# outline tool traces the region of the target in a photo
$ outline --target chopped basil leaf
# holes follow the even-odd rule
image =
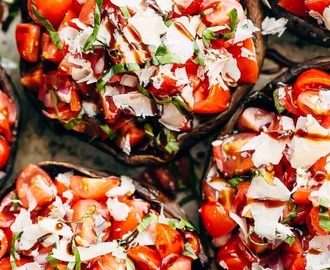
[[[239,183],[243,182],[243,179],[237,176],[237,177],[232,178],[228,180],[228,182],[234,189]]]
[[[79,118],[71,120],[69,122],[65,123],[63,123],[64,128],[68,130],[71,130],[76,126],[82,123],[83,123],[83,119]]]
[[[195,230],[195,227],[189,222],[181,217],[180,216],[180,221],[178,223],[178,227],[176,228],[180,229],[184,229],[189,228],[187,229]]]
[[[166,139],[167,143],[165,147],[165,151],[170,154],[172,154],[176,153],[179,149],[179,145],[177,140],[174,134],[171,130],[167,129],[164,129],[166,137]]]
[[[16,252],[16,244],[17,240],[19,240],[22,234],[22,232],[18,233],[14,233],[12,237],[10,249],[10,265],[12,269],[17,269],[17,266],[15,261],[17,253]]]
[[[127,19],[131,18],[131,16],[126,6],[122,6],[120,7],[119,7],[124,17]]]
[[[138,225],[137,229],[139,233],[143,232],[150,224],[155,223],[158,221],[158,217],[154,214],[147,214],[142,220],[140,224]]]
[[[31,9],[34,15],[43,25],[47,30],[49,33],[50,37],[56,46],[59,50],[62,50],[62,43],[59,37],[58,32],[54,29],[53,25],[38,12],[37,8],[33,5],[31,5]]]
[[[292,203],[293,207],[290,213],[285,219],[280,222],[283,224],[285,224],[297,217],[297,207],[296,205]]]
[[[327,233],[330,232],[330,219],[328,211],[328,208],[326,208],[320,207],[319,218],[319,224],[322,229]]]
[[[213,40],[217,38],[217,35],[212,31],[206,28],[206,29],[203,30],[202,35],[202,40],[205,45],[209,45],[212,39]]]
[[[180,57],[175,54],[172,54],[167,51],[167,49],[164,44],[161,44],[157,49],[155,54],[152,58],[152,61],[154,65],[172,64],[177,63],[182,63]]]
[[[83,48],[83,51],[86,52],[92,51],[92,46],[95,40],[96,40],[97,34],[98,34],[101,22],[101,18],[102,6],[103,0],[96,0],[95,6],[94,19],[94,26],[92,34],[90,35],[85,44]]]
[[[184,246],[185,246],[185,248],[182,254],[182,255],[192,258],[194,260],[196,260],[198,258],[195,253],[192,247],[192,244],[188,242],[186,242]]]
[[[282,113],[285,109],[285,107],[281,104],[279,96],[279,89],[276,89],[273,93],[274,100],[274,104],[276,109],[278,113]]]
[[[57,267],[58,263],[58,259],[57,259],[53,257],[52,258],[53,253],[50,253],[46,258],[46,259],[51,266],[55,268]]]
[[[319,204],[321,207],[328,208],[328,200],[327,199],[323,197],[319,197]]]
[[[129,63],[127,64],[121,64],[115,65],[111,67],[98,79],[97,84],[97,88],[101,94],[103,94],[105,90],[105,86],[108,81],[116,74],[119,74],[124,73],[128,71],[135,71],[140,70],[140,66],[137,64],[133,63]]]
[[[171,20],[166,20],[168,21],[164,21],[164,24],[168,27],[170,27],[172,25],[173,21]]]
[[[149,92],[143,87],[139,84],[138,83],[137,88],[141,94],[142,94],[147,97],[150,97]]]
[[[228,13],[227,14],[230,20],[230,31],[224,34],[223,34],[219,36],[223,39],[230,39],[234,34],[237,28],[238,16],[237,9],[234,8]]]
[[[295,241],[295,237],[293,236],[289,236],[291,237],[287,237],[285,240],[284,238],[284,242],[290,245],[291,247],[292,245]]]
[[[75,258],[75,270],[81,270],[81,260],[79,252],[76,246],[75,245],[75,241],[72,241],[72,252]]]
[[[112,140],[116,137],[116,133],[106,124],[102,125],[99,125],[100,128],[106,133],[108,137]]]
[[[50,92],[51,99],[53,103],[55,111],[58,117],[59,117],[59,112],[57,104],[58,102],[57,96],[54,90],[55,89],[51,89],[49,92]]]
[[[126,270],[135,270],[135,266],[133,261],[128,257],[127,256],[125,260],[126,262]]]
[[[204,65],[205,62],[204,61],[205,56],[202,51],[201,51],[195,41],[194,43],[194,52],[197,57],[193,60],[193,62],[200,65]]]
[[[153,131],[153,129],[151,125],[152,124],[147,123],[146,125],[145,123],[144,129],[145,133],[149,136],[153,138],[155,137],[155,135]]]
[[[191,112],[185,103],[186,102],[184,102],[180,99],[179,98],[174,96],[171,101],[180,112],[181,114],[186,115],[191,115]]]

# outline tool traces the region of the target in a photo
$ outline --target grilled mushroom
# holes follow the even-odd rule
[[[129,104],[125,103],[123,95],[119,98],[115,100],[117,106],[125,107],[128,113],[137,113],[142,107],[146,110],[145,118],[141,117],[136,121],[130,122],[125,120],[120,126],[121,130],[125,126],[127,133],[132,124],[139,129],[144,131],[147,127],[148,140],[143,140],[136,149],[130,147],[131,140],[128,141],[128,137],[117,139],[116,144],[111,139],[103,140],[95,138],[100,129],[96,122],[104,122],[104,116],[101,108],[89,107],[93,111],[101,112],[100,114],[96,113],[93,119],[93,125],[88,119],[81,119],[91,126],[85,132],[89,135],[72,131],[69,132],[75,136],[91,143],[102,150],[113,155],[118,159],[132,165],[147,164],[159,164],[164,163],[185,151],[221,126],[230,115],[234,112],[237,105],[244,96],[248,93],[253,84],[246,84],[233,87],[233,92],[228,107],[223,112],[214,114],[204,115],[197,114],[193,116],[194,122],[194,126],[192,130],[187,131],[163,133],[158,130],[148,130],[149,115],[155,108],[149,104],[147,99],[140,93],[132,92],[124,97],[131,100]],[[186,111],[183,101],[177,100],[175,102],[163,107],[164,112],[163,116],[160,120],[164,125],[171,126],[185,122],[189,125],[191,123],[185,121],[192,115]],[[242,1],[243,7],[247,10],[248,18],[253,21],[254,25],[260,28],[262,19],[261,5],[259,1],[250,0]],[[254,33],[254,44],[256,51],[257,63],[260,69],[264,56],[264,42],[260,31]],[[23,85],[27,83],[24,80],[24,76],[28,74],[37,79],[41,76],[38,64],[22,61],[21,69],[23,77]],[[46,109],[43,103],[38,100],[36,91],[31,91],[27,90],[26,92],[34,104],[41,110]],[[47,119],[53,127],[57,130],[67,131],[63,129],[63,125],[53,119]],[[136,84],[133,77],[128,76],[122,81],[126,85],[131,86]],[[113,134],[109,127],[103,126],[103,136],[108,136],[112,138]],[[23,13],[23,21],[27,22],[31,20],[26,9]],[[44,61],[43,65],[46,69],[54,65],[48,61]],[[81,123],[71,121],[65,127],[71,129],[72,125]],[[143,102],[139,105],[137,97],[142,98]],[[183,114],[178,111],[183,111],[189,115],[188,118]],[[159,104],[165,101],[157,100],[158,106],[164,106]],[[86,99],[93,101],[93,94]],[[155,126],[153,122],[158,120],[151,120],[151,126]],[[139,133],[137,140],[144,136]],[[200,123],[195,126],[195,122]],[[151,146],[149,141],[153,142]],[[120,145],[122,149],[117,146]],[[131,151],[129,155],[126,154]]]
[[[298,221],[297,213],[306,212],[306,216],[312,216],[312,206],[317,217],[324,209],[316,203],[323,195],[317,190],[322,190],[327,183],[326,170],[330,155],[329,132],[329,87],[326,82],[329,78],[329,56],[304,62],[289,69],[270,82],[261,90],[247,97],[227,123],[220,131],[218,139],[212,143],[212,149],[209,162],[201,182],[202,197],[203,201],[200,209],[202,224],[208,233],[207,237],[212,244],[209,248],[209,256],[213,259],[211,269],[234,269],[239,265],[248,269],[259,264],[264,267],[276,268],[279,263],[283,263],[285,269],[289,269],[296,259],[296,266],[306,267],[312,261],[311,252],[305,248],[294,254],[290,263],[288,259],[294,252],[290,245],[285,243],[290,239],[298,246],[310,236],[310,241],[316,233],[314,226],[324,232],[324,225],[313,219],[313,225],[306,230],[306,219]],[[282,217],[271,218],[277,206]],[[283,225],[294,230],[284,232],[279,228]],[[301,195],[305,190],[309,190],[307,195],[302,199]],[[323,256],[329,256],[328,251],[322,251]],[[298,235],[294,232],[301,229],[303,233]],[[267,230],[273,226],[274,232]],[[315,238],[311,245],[319,241]],[[326,239],[320,236],[320,242]],[[281,212],[285,208],[287,212]],[[314,194],[309,197],[310,192]]]

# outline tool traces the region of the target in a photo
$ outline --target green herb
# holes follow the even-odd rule
[[[112,140],[116,137],[116,133],[106,124],[102,124],[104,125],[99,125],[100,128],[106,133],[108,137]]]
[[[168,27],[170,27],[173,23],[173,21],[171,20],[166,20],[168,21],[164,21],[164,24]]]
[[[127,256],[125,260],[126,262],[126,270],[135,270],[135,266],[133,261],[128,257]]]
[[[238,16],[237,9],[233,8],[229,13],[226,13],[230,20],[230,31],[224,34],[223,34],[219,36],[223,39],[230,39],[234,34],[237,28]]]
[[[16,244],[17,240],[19,240],[22,234],[22,232],[18,233],[15,233],[13,234],[10,249],[10,263],[11,269],[17,269],[16,260]]]
[[[127,19],[131,18],[131,16],[127,7],[125,6],[121,6],[123,7],[119,7],[124,17]]]
[[[197,57],[193,60],[193,62],[200,65],[204,65],[205,62],[204,61],[205,56],[202,51],[201,51],[195,41],[194,43],[194,52]]]
[[[180,216],[180,220],[177,224],[176,228],[179,229],[188,229],[195,230],[195,227],[189,222],[181,217]]]
[[[282,105],[280,101],[280,97],[279,93],[280,89],[276,89],[273,93],[274,100],[274,104],[276,109],[278,113],[283,113],[281,112],[285,111],[285,107]]]
[[[291,202],[291,203],[293,206],[293,208],[290,213],[285,219],[280,222],[283,224],[285,224],[297,217],[297,206]]]
[[[250,226],[248,234],[249,240],[253,243],[258,246],[265,246],[269,244],[266,242],[258,242],[254,240],[251,236],[252,233],[253,235],[254,231],[255,233],[254,226]]]
[[[50,265],[56,269],[56,268],[58,264],[58,259],[57,259],[53,257],[52,258],[53,253],[49,253],[47,257],[46,258],[46,259]]]
[[[95,6],[94,19],[94,26],[92,34],[90,35],[85,44],[83,48],[83,51],[86,52],[92,51],[92,46],[96,38],[99,31],[101,21],[101,17],[102,7],[103,0],[96,0]]]
[[[75,241],[72,241],[72,251],[75,258],[75,270],[81,270],[81,260],[80,256],[79,251],[76,246],[75,243]]]
[[[182,100],[175,96],[173,96],[171,101],[180,112],[181,114],[186,115],[191,115],[191,112],[187,106]]]
[[[81,118],[77,118],[75,119],[68,121],[70,122],[63,123],[64,128],[68,130],[71,130],[76,126],[82,123],[83,123],[83,119]]]
[[[322,197],[320,197],[319,200],[319,204],[321,207],[328,208],[328,200],[326,198]]]
[[[37,8],[33,5],[31,5],[31,9],[36,18],[40,21],[47,30],[49,33],[50,37],[56,46],[59,50],[62,50],[62,43],[59,37],[58,32],[54,29],[53,25],[38,12]]]
[[[12,197],[13,205],[13,210],[16,211],[18,210],[21,205],[20,202],[18,195],[15,193],[15,195],[14,193]]]
[[[129,63],[127,64],[120,64],[112,66],[109,70],[108,70],[98,79],[97,84],[97,88],[101,94],[103,94],[105,90],[105,86],[106,84],[114,75],[124,73],[128,71],[135,71],[140,70],[140,66],[137,64],[133,63]]]
[[[59,114],[58,105],[57,107],[58,101],[57,96],[54,90],[55,89],[52,89],[48,92],[50,92],[51,99],[53,103],[54,108],[57,115],[59,118]]]
[[[196,260],[198,258],[195,253],[192,247],[192,244],[188,242],[186,242],[184,246],[185,246],[185,248],[182,254],[182,255],[192,258],[194,260]]]
[[[150,224],[155,223],[158,221],[158,216],[157,216],[154,214],[147,214],[142,220],[138,226],[137,229],[139,233],[143,232]]]
[[[152,62],[155,66],[156,65],[173,64],[178,63],[178,64],[183,62],[182,61],[178,55],[169,53],[165,45],[163,44],[161,44],[157,49],[155,54],[152,58]]]
[[[203,30],[202,35],[202,40],[204,44],[209,45],[210,45],[211,40],[213,40],[217,38],[217,36],[213,31],[206,28],[206,29]]]
[[[242,178],[237,176],[237,177],[232,178],[228,180],[228,182],[234,189],[239,183],[243,182],[243,179]]]
[[[145,133],[149,136],[153,138],[155,137],[155,135],[153,131],[153,129],[150,123],[146,123],[148,124],[145,124],[144,129]]]
[[[171,130],[165,128],[165,130],[164,128],[167,143],[166,143],[165,147],[165,151],[170,154],[172,154],[176,153],[179,149],[179,145],[177,140],[174,134]]]
[[[320,207],[319,218],[319,224],[322,229],[327,233],[330,232],[330,219],[328,211],[328,208]]]
[[[287,237],[285,240],[284,238],[284,242],[290,245],[291,247],[292,245],[295,241],[295,237],[294,236],[291,236]]]

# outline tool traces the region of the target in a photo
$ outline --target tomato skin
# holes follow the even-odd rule
[[[316,233],[316,234],[321,235],[326,235],[326,233],[322,227],[321,227],[319,222],[320,220],[319,214],[320,210],[320,208],[319,206],[315,206],[314,208],[313,206],[309,214],[308,218],[311,225],[311,230],[314,230],[309,232],[312,234],[312,235]]]
[[[41,42],[41,54],[42,58],[53,62],[58,63],[64,58],[64,54],[59,50],[51,39],[49,34],[48,32],[44,32],[42,35]]]
[[[116,186],[119,186],[120,182],[119,178],[114,177],[104,178],[91,178],[74,175],[70,177],[70,186],[74,194],[84,199],[104,200],[107,198],[106,193],[107,191]]]
[[[120,202],[124,203],[129,206],[131,211],[129,213],[125,221],[120,221],[114,220],[111,227],[112,233],[112,237],[115,239],[122,239],[123,236],[129,232],[132,232],[140,223],[140,222],[149,210],[150,208],[150,204],[141,200],[137,199],[130,200],[128,199],[121,199]]]
[[[29,208],[29,197],[31,196],[35,199],[37,206],[42,206],[47,204],[53,200],[56,195],[56,191],[55,193],[56,188],[52,180],[48,174],[42,169],[36,165],[30,164],[24,168],[18,176],[16,182],[16,188],[17,194],[24,208]]]
[[[230,101],[231,93],[229,89],[225,90],[219,85],[211,85],[209,90],[205,85],[203,85],[193,92],[195,102],[192,111],[199,114],[207,114],[218,113],[223,111],[227,109]]]
[[[173,264],[167,268],[165,268],[161,267],[161,270],[191,270],[191,262],[188,258],[182,257],[180,257],[176,260],[175,260]]]
[[[10,126],[14,124],[16,120],[17,116],[17,113],[15,105],[11,99],[9,98],[7,94],[2,91],[0,91],[0,113],[2,114],[8,119],[9,123]]]
[[[83,200],[79,200],[72,208],[73,211],[72,218],[73,223],[72,224],[74,230],[77,230],[77,235],[79,235],[83,241],[77,243],[83,246],[88,245],[95,244],[98,236],[95,230],[95,221],[97,216],[100,214],[106,223],[110,220],[110,216],[108,211],[105,206],[95,200],[89,199],[85,199]],[[103,240],[107,239],[109,232],[108,227],[103,231],[105,234]],[[87,212],[88,216],[89,217],[85,217]]]
[[[1,228],[0,230],[0,259],[3,258],[3,257],[7,252],[9,245],[9,243],[7,237],[5,233]]]
[[[306,1],[304,0],[294,0],[296,1],[288,0],[280,0],[278,3],[278,5],[290,12],[298,16],[306,16],[307,14],[307,10],[305,4]]]
[[[114,270],[126,270],[125,261],[121,259],[120,260],[112,255],[113,254],[107,254],[105,255],[104,255],[95,259],[94,261],[95,261],[92,265],[91,269],[96,270],[105,270],[109,269]]]
[[[229,214],[222,205],[214,202],[207,202],[203,203],[200,209],[200,214],[203,225],[206,230],[211,236],[213,238],[217,238],[226,234],[232,231],[237,225],[235,221],[230,218]]]
[[[8,143],[4,138],[0,136],[0,169],[4,168],[6,165],[8,161],[10,154],[10,147]]]
[[[304,3],[306,7],[308,10],[312,10],[316,11],[322,15],[324,10],[326,7],[330,6],[330,0],[305,0]]]
[[[155,225],[155,230],[156,236],[155,245],[157,250],[159,254],[162,259],[171,254],[175,254],[180,255],[182,252],[184,248],[184,240],[182,235],[174,228],[168,225],[159,223]]]
[[[245,144],[255,136],[255,134],[250,132],[246,132],[244,133],[240,133],[231,135],[227,138],[225,138],[221,144],[214,145],[212,148],[214,159],[219,170],[222,173],[226,176],[231,177],[235,174],[241,175],[249,171],[254,165],[252,159],[252,155],[243,158],[239,151]]]
[[[323,181],[325,178],[328,172],[327,173],[326,167],[328,159],[330,156],[330,152],[329,154],[321,158],[312,166],[310,170],[314,179],[318,181]]]
[[[305,188],[300,188],[294,193],[293,198],[294,196],[294,203],[297,204],[307,204],[312,202],[309,199],[310,193],[311,195],[312,190]]]
[[[303,257],[304,251],[302,245],[301,239],[299,237],[297,233],[295,233],[295,240],[292,245],[290,245],[286,243],[283,244],[282,252],[283,262],[286,270],[287,269],[292,269],[292,266],[296,264],[296,267],[298,266],[298,262],[302,261],[299,258]],[[294,268],[293,269],[299,270],[298,269],[300,268]],[[296,262],[298,260],[297,264]]]
[[[256,59],[256,54],[254,45],[253,40],[252,38],[248,38],[241,43],[228,47],[228,52],[230,52],[237,61],[237,65],[241,73],[240,79],[237,81],[240,83],[254,83],[257,81],[259,73],[259,68]],[[250,58],[252,57],[243,57],[242,54],[242,50],[243,48],[248,50],[251,54],[253,59]]]
[[[96,1],[94,0],[87,0],[83,5],[81,9],[78,17],[80,21],[88,25],[92,25],[94,21],[94,13]]]
[[[137,267],[137,269],[142,270],[159,270],[161,263],[161,259],[156,251],[149,247],[145,246],[136,246],[134,247],[128,251],[128,256],[132,259],[134,263]]]
[[[29,12],[29,14],[34,21],[38,23],[40,23],[40,22],[36,17],[33,12],[31,8],[32,5],[34,5],[38,12],[46,19],[55,27],[59,25],[64,17],[67,11],[70,9],[72,1],[70,0],[49,0],[45,1],[41,0],[28,0],[28,4],[27,4]]]
[[[29,62],[37,62],[39,58],[40,41],[41,35],[41,28],[39,25],[28,23],[20,23],[16,25],[16,30],[15,35],[17,48],[20,55],[23,59]]]

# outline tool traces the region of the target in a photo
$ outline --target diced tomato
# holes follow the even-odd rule
[[[173,78],[163,75],[161,81],[162,79],[162,82],[159,88],[156,88],[156,87],[152,85],[149,87],[148,86],[148,91],[154,96],[157,98],[160,98],[172,96],[180,92],[180,87],[177,86],[177,80]]]
[[[211,236],[213,238],[217,238],[226,234],[232,231],[237,225],[235,221],[231,219],[228,212],[224,208],[221,204],[213,202],[206,202],[202,204],[200,210],[200,214],[203,225],[206,230]]]
[[[78,17],[80,21],[88,25],[93,25],[94,21],[94,14],[96,2],[95,0],[87,0],[83,5],[79,14],[79,17]]]
[[[309,200],[310,193],[311,195],[312,190],[305,188],[299,188],[293,195],[295,205],[296,204],[306,204],[311,203],[310,198]]]
[[[191,270],[192,268],[191,261],[187,258],[181,256],[176,260],[175,260],[173,264],[167,268],[162,268],[160,269],[169,270]]]
[[[26,208],[32,207],[34,203],[37,206],[42,206],[47,204],[55,199],[56,193],[56,188],[52,180],[48,174],[42,169],[36,165],[30,164],[24,168],[18,176],[16,182],[16,188],[17,194],[23,206]]]
[[[325,235],[326,233],[322,227],[320,225],[320,215],[319,217],[320,211],[320,207],[318,206],[316,206],[311,209],[308,219],[309,217],[309,221],[311,226],[310,230],[311,229],[315,232],[310,232],[312,235],[316,233],[316,234],[321,235]]]
[[[145,135],[145,131],[138,128],[135,123],[134,118],[129,117],[127,118],[122,118],[117,121],[116,126],[113,131],[119,131],[119,135],[116,137],[116,141],[118,145],[122,148],[123,144],[123,140],[129,139],[130,146],[133,147],[139,143],[144,139]]]
[[[302,92],[301,92],[298,97],[296,102],[298,107],[300,110],[304,115],[311,114],[315,117],[316,116],[326,116],[330,115],[330,111],[327,104],[322,104],[323,102],[319,94],[319,90],[306,90]]]
[[[64,58],[63,52],[59,50],[51,39],[49,34],[48,32],[44,32],[42,35],[41,42],[41,55],[43,58],[44,59],[54,62],[58,63],[59,62]]]
[[[299,75],[294,84],[292,94],[293,100],[297,99],[301,92],[308,90],[319,90],[322,88],[326,89],[330,88],[330,75],[324,71],[316,69],[310,69],[306,71],[305,71]]]
[[[70,177],[70,186],[73,192],[78,196],[82,198],[87,199],[104,200],[107,198],[105,193],[114,187],[119,186],[120,182],[121,181],[117,178],[113,177],[105,178],[92,178],[75,175],[74,175]]]
[[[250,183],[248,182],[241,182],[236,186],[237,192],[234,200],[232,205],[232,209],[231,210],[239,215],[241,214],[241,212],[246,205],[247,199],[246,195],[250,186]]]
[[[225,245],[220,248],[217,254],[216,259],[217,263],[221,265],[221,263],[224,263],[228,268],[229,269],[242,270],[249,269],[251,268],[251,264],[257,260],[257,259],[252,256],[249,252],[242,240],[240,239],[238,235],[233,235],[227,242]]]
[[[39,58],[40,41],[41,33],[41,27],[38,25],[30,23],[20,23],[16,25],[16,33],[15,35],[17,48],[20,55],[24,60],[31,62],[37,62]]]
[[[9,245],[9,243],[6,235],[4,231],[5,230],[0,229],[0,259],[4,257],[4,256],[7,252]]]
[[[42,78],[44,71],[42,66],[41,65],[37,65],[36,67],[32,69],[27,72],[21,77],[21,81],[22,85],[29,89],[29,90],[37,93],[42,84]]]
[[[323,181],[328,173],[328,172],[326,169],[327,163],[328,165],[328,160],[330,156],[330,152],[329,154],[325,156],[320,158],[311,168],[310,170],[315,180],[319,181]]]
[[[143,201],[138,199],[128,200],[130,199],[121,199],[120,202],[124,203],[130,207],[130,211],[125,221],[120,221],[114,220],[111,227],[112,231],[112,237],[115,239],[122,239],[123,236],[130,232],[133,232],[140,223],[140,222],[143,218],[148,212],[150,208],[150,207],[149,203]]]
[[[330,6],[330,0],[305,0],[304,3],[307,9],[309,10],[313,10],[317,12],[322,15],[323,15],[324,9]]]
[[[290,245],[286,243],[283,243],[282,253],[284,266],[285,266],[285,269],[293,269],[292,267],[297,259],[299,263],[301,260],[299,258],[303,257],[304,251],[302,247],[302,243],[297,233],[295,233],[295,239],[293,243],[293,244]],[[296,267],[298,264],[298,263],[296,263]],[[298,269],[300,268],[296,268],[294,269]]]
[[[182,235],[174,228],[166,224],[157,223],[155,226],[155,232],[156,236],[155,243],[156,248],[159,254],[162,259],[171,254],[174,254],[181,255],[182,252],[184,248],[184,240]]]
[[[56,27],[60,24],[66,13],[70,8],[71,6],[72,0],[49,0],[45,1],[41,0],[28,0],[28,1],[27,5],[29,10],[29,14],[34,21],[38,23],[42,24],[36,17],[31,7],[32,6],[34,6],[42,17],[48,20],[52,25]]]
[[[96,244],[98,238],[100,233],[95,227],[95,223],[98,218],[98,224],[103,218],[103,222],[99,225],[102,229],[102,233],[104,233],[102,239],[104,240],[108,238],[110,232],[109,227],[105,224],[109,224],[110,216],[106,206],[94,200],[88,199],[83,200],[79,200],[72,208],[73,212],[72,217],[72,227],[77,233],[80,238],[79,240],[76,236],[76,240],[77,244],[83,246],[87,246],[92,244]]]
[[[15,105],[11,99],[9,98],[7,94],[2,91],[0,91],[0,112],[7,120],[8,118],[9,125],[12,126],[15,122],[17,118],[17,113]]]
[[[10,154],[10,147],[7,140],[0,136],[0,169],[3,169],[6,165],[8,161]]]
[[[218,113],[227,109],[229,105],[231,94],[229,89],[225,90],[219,85],[213,85],[209,88],[203,84],[195,90],[193,94],[195,103],[192,109],[193,113],[206,114]]]
[[[184,233],[184,237],[187,242],[191,244],[192,249],[197,256],[200,252],[201,245],[198,237],[196,233],[191,231],[185,231]]]
[[[226,176],[232,177],[235,173],[241,175],[249,171],[254,165],[252,159],[252,155],[242,157],[240,150],[248,141],[252,139],[256,135],[253,133],[240,133],[231,135],[227,138],[223,139],[221,144],[214,145],[212,149],[213,149],[213,153],[214,159],[220,172],[221,172]]]
[[[134,247],[128,251],[128,255],[133,261],[137,269],[150,270],[159,270],[160,268],[161,263],[161,259],[156,251],[150,247],[144,246],[136,246]]]
[[[117,108],[114,102],[112,97],[108,96],[103,96],[102,94],[101,99],[101,103],[102,107],[107,123],[111,123],[111,124],[115,123],[118,118],[119,120],[119,118],[122,113],[122,111]]]
[[[290,12],[298,16],[306,16],[307,14],[307,10],[305,4],[306,1],[304,0],[293,0],[295,1],[289,0],[280,0],[278,3],[278,5]]]
[[[10,270],[12,269],[10,261],[10,259],[11,258],[7,257],[0,260],[0,270]],[[15,260],[15,263],[17,267],[22,266],[30,262],[31,261],[25,258],[20,258],[19,260]]]
[[[65,14],[65,15],[58,29],[58,31],[60,31],[65,27],[70,27],[77,28],[76,24],[75,24],[71,21],[76,18],[77,18],[76,11],[76,9],[69,9]]]
[[[284,97],[283,97],[279,100],[282,106],[284,106],[287,111],[297,116],[301,116],[302,114],[302,113],[299,109],[294,100],[292,94],[292,90],[290,87],[286,87],[285,89],[285,93]]]
[[[126,270],[126,268],[125,261],[116,257],[111,254],[107,254],[105,255],[104,255],[95,259],[91,269],[94,270],[109,270],[107,269],[116,270]]]
[[[240,83],[254,83],[257,81],[259,73],[259,69],[256,58],[256,54],[253,39],[249,38],[240,43],[232,46],[227,49],[233,56],[237,61],[237,65],[241,73],[240,79],[237,81]],[[248,52],[248,56],[244,55]]]

